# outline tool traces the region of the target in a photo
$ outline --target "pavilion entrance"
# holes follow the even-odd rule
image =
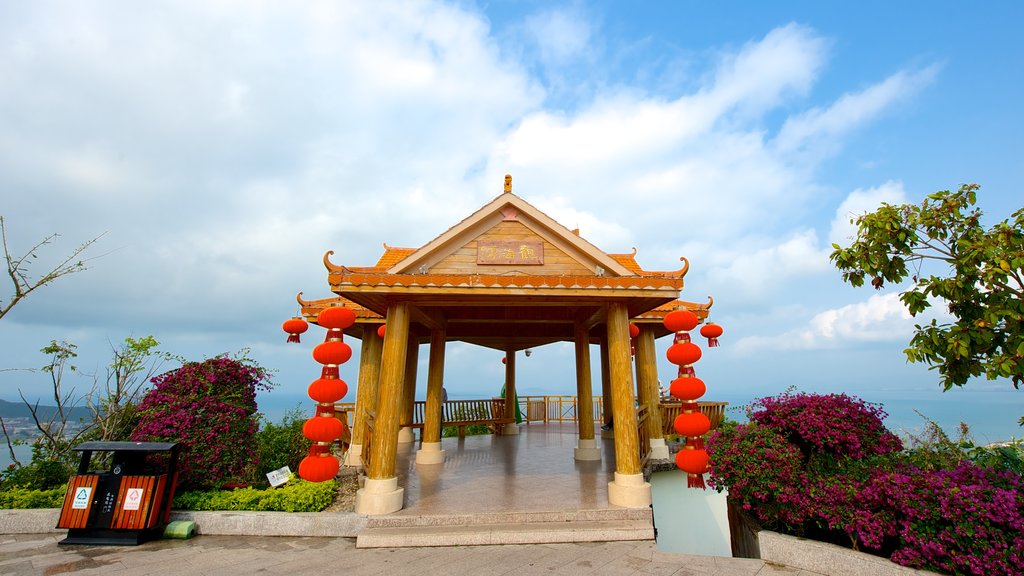
[[[445,343],[461,341],[501,351],[505,356],[505,398],[491,409],[494,422],[502,435],[517,435],[520,429],[506,417],[515,412],[517,352],[561,341],[574,342],[579,414],[572,460],[578,462],[601,462],[604,447],[595,436],[590,350],[595,343],[600,351],[601,383],[614,423],[614,470],[604,485],[609,505],[642,509],[651,503],[650,487],[641,471],[646,458],[668,459],[658,402],[654,339],[669,334],[660,321],[668,312],[685,306],[704,319],[710,306],[677,301],[688,265],[675,272],[646,272],[635,262],[635,254],[607,254],[512,193],[508,175],[504,193],[419,249],[388,247],[375,266],[361,267],[334,264],[329,251],[324,257],[330,287],[337,297],[311,301],[299,299],[304,315],[314,321],[319,311],[332,306],[345,306],[355,311],[357,322],[345,332],[362,340],[349,465],[362,465],[367,479],[357,495],[356,513],[372,515],[394,513],[405,505],[404,491],[396,466],[398,449],[412,441],[419,346],[427,343],[429,358],[421,444],[414,457],[418,468],[443,464],[446,458],[441,439]]]

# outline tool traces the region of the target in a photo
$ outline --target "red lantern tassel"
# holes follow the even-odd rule
[[[321,378],[339,378],[340,374],[338,365],[325,365],[322,370]]]
[[[719,342],[717,338],[708,338],[708,347],[719,347]]]
[[[703,437],[691,437],[686,440],[686,446],[693,449],[697,450],[701,450],[705,449]]]
[[[677,377],[695,377],[695,371],[692,365],[683,365],[685,366],[680,366],[677,373]]]
[[[297,333],[293,333],[288,336],[286,343],[300,343],[300,335]]]
[[[688,488],[699,488],[706,491],[706,485],[702,474],[688,474]]]

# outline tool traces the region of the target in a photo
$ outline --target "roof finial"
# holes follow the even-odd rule
[[[506,174],[504,178],[504,193],[512,193],[512,178],[511,174]]]

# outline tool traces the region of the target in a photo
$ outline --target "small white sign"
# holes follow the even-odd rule
[[[144,489],[140,488],[129,488],[126,493],[123,509],[126,510],[139,510],[141,505]]]
[[[78,487],[75,492],[72,505],[72,509],[86,509],[89,507],[92,488],[90,487]]]
[[[287,466],[270,472],[266,474],[269,482],[273,487],[281,486],[290,480],[292,474],[289,467]]]

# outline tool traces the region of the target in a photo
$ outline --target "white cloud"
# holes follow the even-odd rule
[[[888,181],[877,187],[865,189],[858,188],[852,191],[836,210],[835,216],[831,223],[829,235],[829,242],[847,246],[856,235],[856,226],[850,221],[859,216],[878,209],[882,203],[897,204],[902,204],[906,202],[906,196],[902,182],[894,181]]]
[[[780,286],[799,277],[817,274],[829,268],[827,252],[822,249],[815,230],[800,230],[784,240],[748,238],[731,246],[735,251],[725,264],[719,263],[707,273],[712,285],[730,286],[733,294],[747,298],[771,298]]]
[[[872,295],[868,300],[821,312],[813,316],[804,327],[773,336],[750,336],[742,338],[736,343],[737,349],[746,352],[767,348],[783,350],[802,349],[819,349],[855,346],[859,343],[887,341],[907,341],[913,330],[914,320],[901,302],[897,293]]]
[[[917,71],[900,71],[890,76],[882,82],[871,86],[859,92],[846,94],[826,108],[816,108],[787,120],[775,141],[775,145],[783,152],[791,152],[814,145],[828,150],[836,144],[838,138],[851,130],[859,127],[922,89],[933,81],[939,70],[939,66],[933,65]]]

